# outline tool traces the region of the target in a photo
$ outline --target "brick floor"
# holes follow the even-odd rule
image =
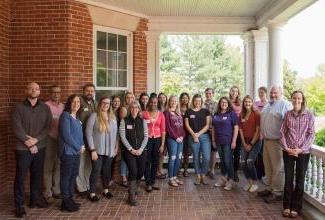
[[[155,220],[157,219],[176,220],[187,219],[185,220],[222,219],[229,219],[233,220],[238,219],[242,220],[247,219],[282,219],[281,213],[282,207],[282,203],[270,204],[266,204],[254,194],[243,191],[241,188],[246,182],[242,177],[240,183],[233,191],[228,192],[222,189],[213,187],[215,181],[209,180],[210,185],[206,186],[196,186],[193,184],[194,176],[184,178],[185,184],[177,188],[173,188],[167,184],[167,180],[158,180],[161,191],[155,191],[149,194],[143,190],[138,197],[139,206],[135,207],[130,207],[126,202],[127,194],[127,190],[121,186],[115,185],[111,188],[115,198],[109,200],[102,198],[98,203],[91,203],[86,199],[76,196],[76,200],[82,204],[80,211],[73,213],[61,212],[59,209],[60,201],[56,200],[48,209],[26,209],[28,214],[27,219],[88,219],[149,219]],[[14,219],[13,196],[12,191],[0,196],[0,219]]]

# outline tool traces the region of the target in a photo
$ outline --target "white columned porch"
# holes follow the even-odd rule
[[[283,44],[282,34],[283,26],[287,23],[283,22],[269,22],[268,25],[268,32],[269,50],[269,54],[268,75],[268,87],[269,89],[272,85],[281,86],[283,89],[283,58],[282,47],[283,49],[282,42]]]
[[[268,38],[267,31],[266,27],[261,29],[257,30],[252,30],[252,32],[254,36],[255,47],[254,52],[254,62],[255,66],[254,71],[254,91],[253,98],[257,99],[258,95],[258,88],[262,86],[268,87]]]
[[[159,39],[161,32],[157,31],[147,31],[146,33],[147,47],[147,91],[148,93],[155,92],[159,92],[160,88],[160,81],[159,54]]]
[[[254,62],[254,53],[255,45],[253,35],[251,31],[247,31],[242,37],[244,41],[244,78],[245,90],[245,94],[247,94],[251,96],[254,96],[254,83],[255,79],[254,74],[255,67]]]

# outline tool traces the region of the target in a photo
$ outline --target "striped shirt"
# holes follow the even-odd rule
[[[292,104],[285,100],[281,99],[273,102],[269,102],[263,109],[261,113],[261,131],[264,138],[265,139],[271,139],[273,140],[280,139],[280,128],[286,112],[292,109]]]
[[[298,148],[303,150],[303,153],[310,153],[311,146],[314,140],[315,136],[314,117],[310,111],[306,110],[299,114],[291,110],[285,114],[285,117],[281,127],[281,137],[280,141],[284,149],[290,148],[292,149],[296,149]]]

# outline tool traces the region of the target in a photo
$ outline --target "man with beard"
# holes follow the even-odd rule
[[[84,138],[84,142],[87,149],[88,146],[87,141],[85,135],[85,130],[87,122],[88,119],[91,114],[96,111],[96,105],[94,100],[95,88],[94,84],[90,83],[85,85],[84,85],[83,89],[82,104],[81,102],[82,108],[80,114],[80,121],[82,122]],[[76,180],[77,188],[79,194],[83,196],[87,196],[89,192],[89,179],[92,167],[91,164],[90,155],[87,153],[85,153],[80,155],[80,163],[79,174]]]
[[[40,88],[38,84],[34,82],[27,84],[26,93],[27,96],[23,103],[18,103],[15,107],[12,116],[13,130],[16,140],[15,148],[16,160],[16,173],[14,185],[14,199],[16,211],[15,212],[17,218],[25,217],[26,213],[24,206],[24,178],[30,168],[30,208],[44,208],[48,207],[48,203],[44,199],[41,194],[41,180],[43,176],[43,170],[45,151],[46,141],[50,128],[52,119],[52,115],[49,108],[45,103],[41,102],[38,98],[40,94]]]

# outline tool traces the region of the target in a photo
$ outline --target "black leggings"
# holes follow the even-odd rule
[[[92,169],[89,180],[90,184],[90,193],[95,193],[96,191],[96,184],[98,175],[101,174],[102,183],[105,190],[106,189],[109,187],[109,183],[111,179],[111,167],[113,159],[112,157],[102,155],[98,155],[98,159],[96,161],[92,161]]]
[[[128,177],[128,181],[140,180],[143,177],[145,168],[147,153],[147,152],[145,149],[140,156],[136,156],[132,154],[128,151],[124,151],[122,152],[123,158],[124,158],[128,168],[129,172]]]

